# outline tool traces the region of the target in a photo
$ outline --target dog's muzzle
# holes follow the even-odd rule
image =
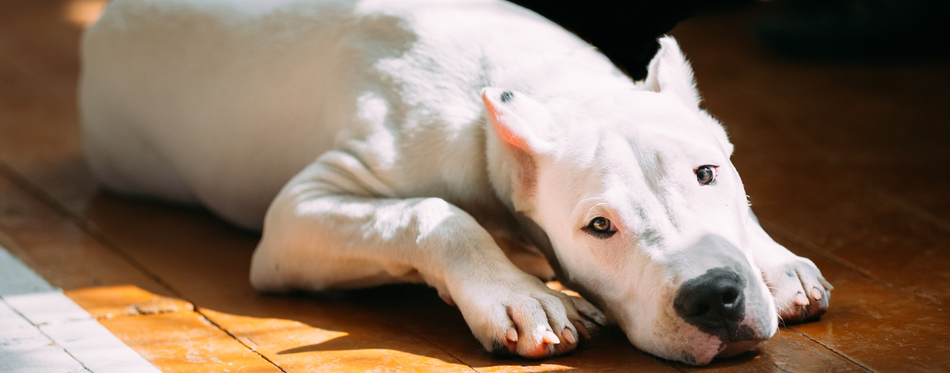
[[[688,280],[681,285],[674,298],[674,310],[684,321],[696,327],[707,334],[717,337],[723,343],[730,343],[755,340],[755,332],[750,326],[742,324],[745,317],[745,297],[744,293],[746,282],[743,277],[732,269],[727,267],[711,268],[704,274]]]

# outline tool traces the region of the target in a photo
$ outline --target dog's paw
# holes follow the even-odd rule
[[[766,284],[774,298],[780,320],[785,324],[799,323],[822,316],[828,308],[832,285],[824,279],[819,270],[811,260],[793,255],[788,255],[782,260],[760,267]]]
[[[548,288],[538,279],[525,274],[503,281],[494,281],[468,284],[463,287],[459,296],[453,296],[470,328],[486,350],[496,355],[505,356],[517,355],[522,357],[539,359],[569,353],[577,347],[580,335],[588,336],[579,316],[569,296]]]

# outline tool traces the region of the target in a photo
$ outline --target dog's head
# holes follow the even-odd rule
[[[525,216],[524,225],[535,227],[536,239],[565,283],[582,293],[622,327],[633,345],[658,356],[697,365],[708,364],[714,357],[740,354],[773,335],[778,327],[775,305],[748,248],[747,225],[758,224],[752,219],[742,183],[730,159],[732,148],[721,125],[699,107],[699,97],[694,87],[691,70],[673,38],[662,38],[659,52],[650,65],[648,78],[635,89],[618,89],[607,96],[588,96],[580,102],[548,102],[546,106],[518,92],[489,88],[482,92],[497,141],[489,141],[489,154],[500,154],[507,162],[490,162],[493,179],[511,180],[510,184],[500,183],[499,194],[510,195],[514,208]]]

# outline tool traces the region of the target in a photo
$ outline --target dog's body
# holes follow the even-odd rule
[[[507,3],[490,0],[454,1],[364,1],[115,0],[84,37],[80,103],[89,167],[106,186],[122,192],[203,205],[235,224],[264,233],[253,259],[251,281],[261,291],[316,290],[405,282],[428,282],[447,302],[456,303],[476,336],[488,350],[538,357],[573,351],[578,339],[578,316],[571,301],[539,282],[552,276],[579,290],[621,325],[634,345],[660,356],[696,364],[746,350],[775,333],[778,317],[807,318],[825,312],[830,288],[813,265],[771,241],[747,208],[742,184],[728,159],[732,149],[721,126],[700,109],[689,68],[672,38],[665,38],[645,82],[632,82],[589,45],[537,15]]]

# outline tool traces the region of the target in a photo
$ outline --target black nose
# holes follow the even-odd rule
[[[732,342],[751,339],[746,327],[740,327],[740,322],[744,319],[745,313],[743,290],[745,286],[745,280],[734,270],[724,267],[710,269],[704,274],[684,282],[678,291],[674,300],[674,308],[677,314],[688,323],[695,326],[703,332],[719,337],[722,342]]]

